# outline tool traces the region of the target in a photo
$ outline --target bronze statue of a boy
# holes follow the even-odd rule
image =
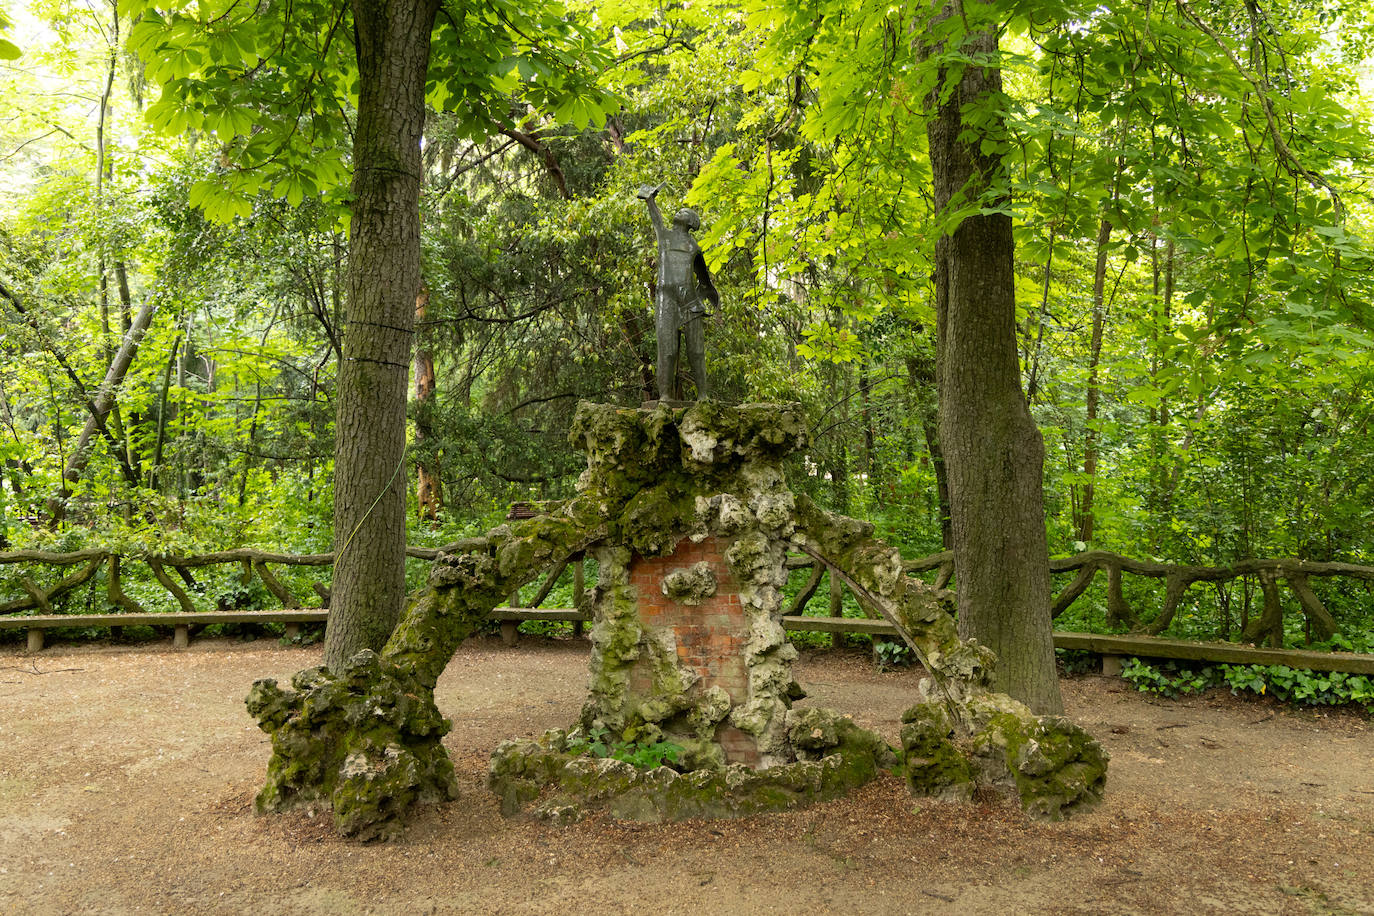
[[[684,338],[689,368],[696,385],[698,400],[708,396],[705,360],[704,318],[707,314],[705,302],[709,301],[713,307],[719,307],[719,295],[713,283],[701,250],[691,233],[701,227],[698,215],[692,209],[682,209],[675,215],[671,226],[666,227],[655,199],[665,183],[654,186],[643,186],[637,196],[646,201],[657,239],[658,261],[655,313],[657,344],[656,376],[660,399],[682,400],[682,389],[678,378],[679,337]]]

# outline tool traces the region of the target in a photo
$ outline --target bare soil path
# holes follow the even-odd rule
[[[1374,722],[1351,713],[1299,711],[1219,693],[1178,703],[1147,698],[1118,680],[1082,678],[1064,682],[1070,713],[1098,736],[1113,755],[1106,802],[1095,811],[1061,824],[1035,824],[999,800],[956,806],[910,799],[897,779],[886,778],[849,798],[802,811],[731,821],[637,826],[596,820],[566,828],[502,819],[483,782],[488,754],[501,740],[571,723],[585,686],[585,642],[527,640],[514,650],[485,639],[465,644],[440,682],[439,705],[456,723],[447,743],[459,771],[464,796],[455,804],[423,811],[401,841],[366,846],[335,838],[321,816],[255,817],[250,804],[268,756],[267,741],[245,714],[241,700],[255,677],[287,677],[319,660],[319,650],[204,640],[181,652],[159,647],[59,646],[35,656],[0,650],[0,914],[249,913],[257,914],[670,913],[1374,913]],[[862,655],[831,651],[804,656],[797,673],[814,702],[846,712],[895,741],[900,713],[910,703],[917,673],[877,673]]]

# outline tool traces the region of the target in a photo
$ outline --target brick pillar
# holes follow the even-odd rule
[[[674,645],[679,666],[698,674],[700,691],[719,685],[730,695],[732,707],[749,701],[749,680],[744,649],[749,637],[748,622],[738,594],[738,585],[723,557],[730,541],[710,536],[697,544],[685,538],[671,556],[652,558],[634,556],[629,569],[631,585],[636,594],[641,622]],[[717,582],[715,595],[689,601],[676,601],[663,593],[663,577],[675,571],[689,568],[701,563],[708,564]],[[761,758],[755,738],[724,722],[717,728],[716,739],[723,747],[728,761],[757,767]],[[647,673],[636,671],[630,677],[631,692],[646,692],[650,687]]]

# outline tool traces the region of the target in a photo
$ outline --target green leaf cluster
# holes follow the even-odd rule
[[[1320,706],[1356,705],[1374,713],[1374,678],[1340,672],[1320,672],[1280,665],[1190,665],[1171,662],[1152,664],[1138,658],[1131,658],[1123,670],[1122,676],[1139,690],[1172,698],[1220,687],[1229,687],[1234,694],[1268,695],[1295,705]]]
[[[640,769],[651,769],[661,766],[676,768],[680,757],[685,749],[680,745],[661,738],[645,741],[617,739],[606,728],[598,727],[569,735],[566,751],[571,754],[619,760]]]
[[[247,5],[235,0],[167,3],[163,0],[120,0],[119,13],[136,22],[127,41],[159,95],[146,111],[150,124],[161,133],[208,135],[220,144],[219,167],[192,186],[191,203],[216,219],[248,218],[257,195],[265,193],[299,207],[305,199],[322,198],[341,218],[345,217],[351,142],[359,87],[350,6],[313,0]],[[448,0],[432,34],[426,89],[428,102],[437,110],[453,112],[461,135],[477,141],[523,120],[520,109],[528,105],[582,128],[600,120],[615,100],[597,85],[596,72],[607,58],[592,34],[555,3],[486,2],[478,4]]]

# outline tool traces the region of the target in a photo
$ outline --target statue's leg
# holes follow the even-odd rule
[[[678,305],[667,289],[661,287],[658,292],[656,314],[657,359],[656,376],[660,399],[671,400],[679,399],[679,393],[677,382],[677,372],[679,348]]]
[[[706,371],[704,317],[703,313],[697,312],[692,314],[684,325],[685,347],[692,375],[696,385],[698,399],[706,399],[709,395]]]

